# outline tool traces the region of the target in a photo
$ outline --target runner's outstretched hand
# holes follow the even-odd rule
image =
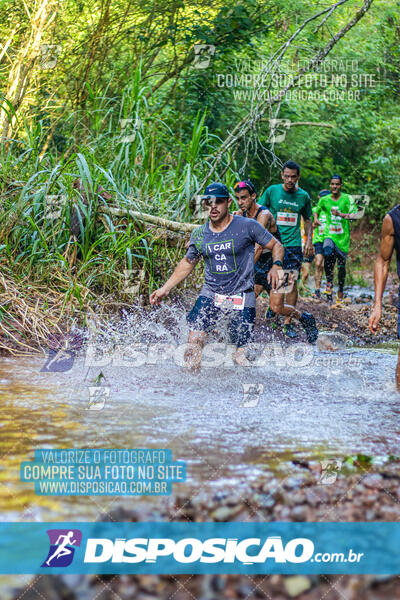
[[[164,286],[154,291],[150,296],[150,303],[157,306],[161,304],[162,299],[166,297],[170,292],[170,290]]]
[[[273,265],[268,274],[267,279],[270,284],[272,289],[277,289],[283,278],[283,270],[276,265]]]
[[[310,257],[314,255],[314,249],[312,244],[308,239],[307,241],[304,248],[304,256],[306,257]]]
[[[371,333],[375,334],[377,331],[379,327],[379,322],[381,318],[382,312],[381,308],[379,307],[374,307],[372,312],[369,318],[369,328],[371,332]]]

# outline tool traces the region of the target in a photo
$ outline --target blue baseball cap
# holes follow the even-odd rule
[[[221,183],[214,182],[207,186],[205,190],[203,195],[203,199],[212,198],[210,197],[221,198],[229,198],[230,194],[227,186]]]

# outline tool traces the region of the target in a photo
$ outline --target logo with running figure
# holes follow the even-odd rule
[[[319,481],[320,484],[327,485],[331,484],[335,482],[341,470],[342,466],[342,461],[335,459],[325,460],[321,461],[321,471]]]
[[[75,548],[80,546],[82,539],[82,533],[80,530],[72,529],[52,529],[47,531],[48,537],[49,535],[50,546],[48,554],[44,562],[41,566],[44,567],[66,567],[71,564],[75,553]]]
[[[194,44],[194,60],[193,64],[194,68],[201,69],[206,69],[210,65],[211,59],[215,54],[215,46],[211,44]]]

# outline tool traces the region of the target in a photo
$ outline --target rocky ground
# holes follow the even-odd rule
[[[114,521],[162,520],[189,521],[251,521],[260,522],[283,521],[397,521],[400,517],[400,464],[393,458],[385,465],[380,467],[379,472],[369,463],[361,460],[351,467],[344,466],[339,469],[322,470],[320,463],[293,463],[293,469],[290,476],[279,481],[267,472],[253,483],[246,493],[234,495],[222,492],[212,495],[206,493],[178,495],[166,501],[164,509],[157,512],[117,509],[110,514]],[[278,575],[256,576],[234,575],[162,575],[86,576],[70,575],[66,576],[39,576],[25,589],[16,591],[15,599],[34,600],[38,598],[49,600],[204,600],[234,599],[253,600],[262,598],[269,600],[288,600],[294,598],[298,600],[394,600],[400,597],[400,577],[365,575],[310,575],[286,576]]]
[[[316,300],[305,297],[301,298],[298,304],[299,310],[307,311],[313,314],[316,320],[318,327],[321,331],[328,331],[337,332],[345,336],[356,345],[372,345],[390,341],[397,341],[397,309],[391,302],[391,297],[385,300],[380,328],[376,334],[372,335],[368,327],[368,320],[372,307],[372,297],[359,297],[350,303],[339,306],[335,303],[329,304],[323,300]],[[264,301],[260,300],[259,307],[260,324],[263,316]],[[298,334],[301,335],[301,327]]]
[[[382,318],[378,332],[374,336],[368,329],[368,319],[372,310],[373,300],[373,281],[371,271],[360,271],[358,276],[368,287],[355,286],[349,287],[345,290],[345,300],[340,306],[336,302],[328,303],[323,299],[319,300],[313,299],[310,294],[313,289],[312,285],[305,288],[300,286],[300,294],[297,309],[314,314],[319,330],[339,333],[347,337],[349,342],[358,345],[373,345],[397,340],[397,316],[398,282],[397,276],[393,272],[389,275],[383,302]],[[264,317],[268,302],[267,298],[259,298],[257,302],[257,311],[258,325],[263,329],[266,325]],[[274,337],[285,339],[281,331],[282,319],[278,320],[278,328],[273,333]],[[301,328],[297,326],[300,341],[306,340]],[[272,332],[268,325],[265,331]]]

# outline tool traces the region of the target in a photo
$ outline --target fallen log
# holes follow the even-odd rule
[[[126,209],[109,206],[104,206],[99,209],[103,214],[112,215],[122,217],[129,217],[167,229],[174,232],[182,232],[189,233],[193,231],[199,224],[182,223],[158,217],[137,211]]]
[[[168,246],[173,247],[178,247],[186,245],[190,238],[190,232],[175,232],[165,228],[166,227],[158,227],[149,223],[150,224],[146,224],[146,230],[150,232],[154,238],[156,238],[158,243],[162,241]]]
[[[134,222],[134,228],[143,233],[144,230],[152,234],[153,240],[158,243],[163,242],[170,247],[176,247],[178,248],[186,245],[190,238],[190,232],[176,232],[166,228],[167,227],[160,227],[151,223],[143,222]],[[104,210],[102,214],[99,218],[105,227],[106,231],[111,232],[110,228],[105,216],[109,216]],[[127,217],[120,217],[123,218]]]

